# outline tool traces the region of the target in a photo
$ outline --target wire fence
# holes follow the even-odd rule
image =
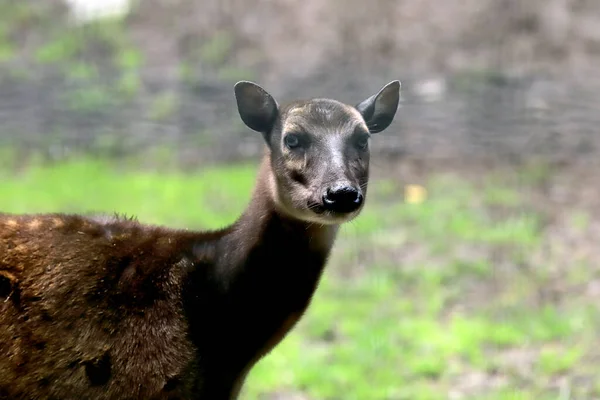
[[[327,96],[355,104],[394,78],[403,82],[403,101],[397,122],[376,142],[376,149],[394,156],[409,154],[421,158],[491,157],[509,161],[535,156],[564,160],[594,160],[599,149],[597,105],[600,101],[600,73],[592,68],[600,51],[600,7],[593,1],[560,0],[523,2],[513,1],[412,1],[338,2],[261,0],[250,5],[238,0],[196,2],[187,0],[101,3],[78,1],[1,0],[0,51],[0,142],[9,145],[18,160],[34,152],[52,161],[83,152],[115,157],[168,148],[188,163],[253,156],[261,151],[261,143],[240,124],[235,108],[232,84],[243,78],[261,83],[281,101],[304,97]]]

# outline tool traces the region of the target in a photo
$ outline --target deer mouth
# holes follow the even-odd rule
[[[328,224],[334,223],[334,224],[346,222],[356,217],[360,212],[360,208],[356,210],[345,212],[347,211],[336,211],[328,209],[325,204],[313,202],[308,202],[307,207],[315,216],[317,222]]]

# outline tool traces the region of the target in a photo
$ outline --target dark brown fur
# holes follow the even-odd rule
[[[282,212],[273,196],[270,176],[284,173],[273,169],[273,148],[271,144],[269,155],[262,162],[254,194],[247,209],[236,223],[226,229],[210,232],[194,232],[144,225],[127,218],[97,218],[61,214],[23,215],[0,214],[0,398],[24,399],[235,399],[249,370],[264,355],[277,345],[304,313],[316,288],[336,235],[338,224],[318,224],[302,220]]]

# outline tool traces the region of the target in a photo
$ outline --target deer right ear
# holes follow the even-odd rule
[[[386,129],[392,122],[399,106],[400,82],[396,80],[389,83],[385,86],[376,94],[370,97],[359,104],[356,107],[365,120],[368,128],[371,133],[377,133]]]
[[[275,122],[278,112],[278,106],[274,98],[265,90],[257,84],[247,81],[240,81],[234,85],[235,95],[239,114],[242,120],[250,129],[266,134],[270,132]]]

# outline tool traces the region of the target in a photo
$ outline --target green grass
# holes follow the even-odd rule
[[[422,204],[402,204],[402,187],[391,178],[371,182],[367,207],[359,218],[343,228],[329,266],[307,314],[289,336],[251,372],[242,399],[267,399],[274,394],[301,394],[303,399],[522,399],[599,398],[600,379],[593,361],[598,359],[599,312],[594,298],[581,293],[546,296],[556,272],[548,267],[557,264],[565,284],[582,285],[599,275],[585,260],[563,266],[545,250],[549,240],[541,222],[544,216],[529,204],[527,196],[501,179],[482,185],[445,175],[434,175],[425,183],[429,197]],[[0,210],[7,212],[117,212],[133,214],[145,222],[192,228],[217,228],[234,221],[249,199],[256,170],[254,165],[215,167],[185,173],[176,171],[161,173],[139,171],[90,160],[45,167],[31,167],[16,174],[0,170]],[[584,209],[575,208],[566,213],[574,232],[584,231],[591,222]]]
[[[28,212],[116,212],[135,215],[145,222],[171,225],[177,227],[197,227],[216,228],[233,221],[250,197],[255,172],[253,167],[240,167],[207,169],[195,174],[186,174],[179,172],[164,173],[159,176],[151,172],[140,172],[122,171],[103,162],[79,161],[54,166],[50,168],[32,167],[16,176],[12,176],[6,173],[0,174],[0,207],[3,211],[19,213]]]

